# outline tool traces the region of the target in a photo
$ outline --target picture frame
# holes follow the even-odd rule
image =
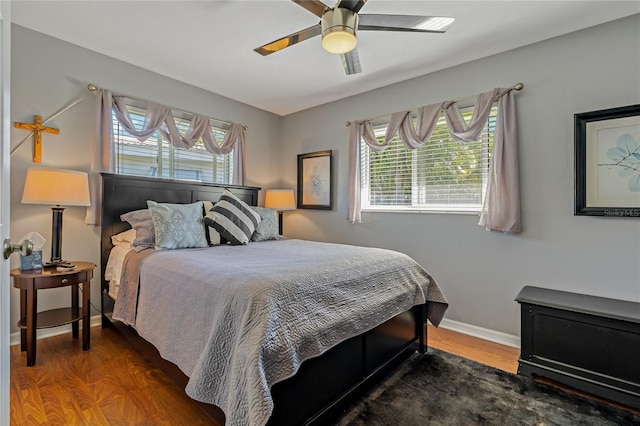
[[[640,218],[640,104],[574,114],[575,162],[575,204],[574,215],[582,215],[612,217]]]
[[[297,207],[300,209],[310,209],[331,210],[333,206],[332,185],[332,150],[321,151],[303,154],[298,154],[297,183]]]

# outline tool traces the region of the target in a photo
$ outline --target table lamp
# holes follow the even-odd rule
[[[296,209],[294,190],[290,189],[269,189],[266,191],[265,202],[265,207],[276,209],[278,212],[278,218],[279,234],[283,235],[283,211],[292,210]]]
[[[45,204],[52,205],[52,227],[51,260],[42,266],[46,267],[71,266],[68,262],[62,259],[61,248],[62,222],[64,206],[90,206],[88,174],[84,172],[47,168],[28,168],[22,199],[22,204]]]

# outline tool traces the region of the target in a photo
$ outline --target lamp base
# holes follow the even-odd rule
[[[278,211],[278,223],[279,235],[283,235],[283,213],[282,211]]]
[[[67,267],[69,267],[73,265],[69,262],[65,260],[51,260],[51,261],[43,263],[43,267],[46,268]]]

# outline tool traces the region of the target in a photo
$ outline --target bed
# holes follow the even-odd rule
[[[386,250],[283,239],[249,244],[245,246],[219,246],[211,248],[156,251],[141,259],[139,291],[134,298],[135,319],[121,313],[126,300],[119,295],[115,318],[113,291],[107,279],[102,282],[102,327],[115,326],[149,359],[160,366],[219,424],[320,424],[329,422],[415,351],[426,353],[426,319],[438,323],[447,307],[446,300],[431,277],[408,257]],[[216,202],[226,188],[247,204],[256,206],[259,188],[242,186],[217,185],[103,174],[103,191],[101,264],[104,272],[113,246],[111,237],[130,228],[119,219],[122,214],[147,207],[147,199],[163,203],[187,204],[205,200]],[[394,293],[396,282],[420,281],[419,286],[407,283],[409,296]],[[351,286],[360,292],[356,303],[342,296]],[[203,294],[214,282],[220,283],[212,297]],[[192,315],[214,305],[210,316]],[[267,312],[259,319],[249,318],[247,312]],[[384,263],[400,265],[388,273]],[[246,326],[241,332],[229,325],[238,323]],[[175,282],[189,282],[188,286],[176,288]],[[359,276],[376,277],[363,283]],[[257,347],[246,347],[245,342],[257,342]],[[209,331],[210,322],[216,326],[215,332]],[[292,301],[303,301],[302,308]],[[329,300],[325,308],[318,303]],[[184,353],[195,353],[190,359]],[[212,304],[220,299],[223,305]]]

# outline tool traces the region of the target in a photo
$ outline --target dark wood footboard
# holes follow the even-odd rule
[[[305,361],[295,376],[273,386],[272,395],[275,405],[269,425],[318,425],[327,424],[338,417],[368,391],[391,373],[399,365],[418,350],[426,351],[426,347],[420,348],[420,341],[426,339],[426,329],[423,319],[425,305],[420,305],[391,319],[372,330],[343,342],[319,357]]]
[[[426,340],[426,327],[423,319],[424,315],[425,305],[419,305],[408,311],[400,314],[370,331],[352,338],[334,347],[321,356],[305,361],[296,375],[273,386],[272,395],[275,406],[269,425],[321,425],[330,424],[378,383],[389,375],[405,360],[417,351],[424,353],[427,347],[419,343]],[[109,313],[105,312],[103,316],[103,326],[112,326],[118,329],[136,350],[147,360],[159,368],[179,386],[184,389],[189,378],[174,364],[162,358],[155,347],[138,335],[134,329],[116,320],[112,320]],[[197,402],[198,406],[219,425],[224,425],[224,414],[221,409],[213,405]]]

